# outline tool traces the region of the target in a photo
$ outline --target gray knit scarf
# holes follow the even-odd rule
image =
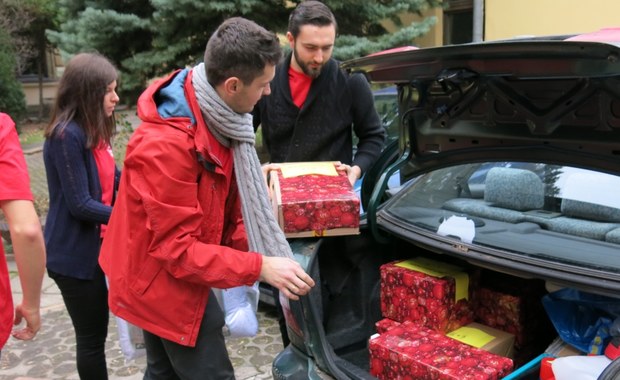
[[[193,83],[200,108],[209,130],[219,142],[228,147],[232,147],[234,160],[234,166],[240,197],[243,218],[248,238],[250,250],[268,256],[293,257],[290,247],[274,216],[263,177],[261,165],[255,150],[255,138],[251,113],[240,114],[232,110],[219,96],[213,87],[208,83],[203,62],[193,68]]]

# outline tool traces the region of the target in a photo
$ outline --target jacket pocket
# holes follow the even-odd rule
[[[143,295],[152,283],[155,278],[159,273],[161,271],[162,267],[156,260],[148,256],[147,256],[134,280],[130,283],[130,289],[140,295]]]

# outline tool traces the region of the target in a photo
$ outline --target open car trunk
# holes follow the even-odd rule
[[[357,235],[321,239],[314,247],[307,268],[318,284],[297,312],[305,338],[292,338],[293,345],[336,378],[373,379],[369,340],[378,332],[376,323],[386,317],[386,307],[416,298],[402,288],[402,296],[382,300],[382,265],[412,258],[426,258],[457,266],[469,275],[468,297],[473,309],[471,321],[503,327],[515,335],[514,370],[506,379],[538,379],[541,354],[555,355],[573,346],[557,333],[558,316],[542,305],[563,288],[601,298],[607,304],[620,305],[620,187],[620,49],[617,44],[540,40],[478,44],[414,50],[362,58],[344,64],[351,72],[362,72],[374,83],[398,84],[400,125],[398,146],[383,153],[389,158],[379,163],[380,169],[367,173],[362,188],[362,202],[367,214],[367,226]],[[404,186],[387,190],[388,178],[398,172]],[[583,309],[565,309],[565,319],[584,317]],[[522,316],[511,325],[499,321],[513,312]],[[503,309],[500,300],[512,300],[514,309]],[[484,292],[498,307],[484,305]],[[620,306],[606,317],[619,317]],[[585,348],[600,354],[603,346]]]

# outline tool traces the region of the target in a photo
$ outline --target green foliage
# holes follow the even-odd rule
[[[149,79],[166,74],[175,69],[202,62],[206,42],[217,26],[226,18],[240,16],[251,19],[271,30],[284,34],[287,28],[290,11],[301,0],[208,0],[125,0],[121,2],[112,0],[57,0],[62,11],[59,30],[48,30],[47,35],[50,41],[59,47],[66,57],[82,51],[95,50],[109,57],[123,73],[120,82],[121,102],[133,104]],[[339,25],[339,34],[334,53],[335,58],[344,60],[393,47],[411,44],[413,39],[426,33],[436,20],[430,19],[409,25],[402,25],[398,15],[404,12],[414,12],[440,5],[440,0],[371,0],[367,1],[351,0],[325,0],[335,14]],[[387,19],[392,21],[401,28],[397,33],[388,33],[380,22]]]
[[[391,48],[396,47],[411,45],[413,39],[422,35],[429,31],[436,21],[434,17],[430,17],[420,22],[404,27],[391,34],[386,34],[376,39],[372,39],[351,35],[342,35],[337,40],[334,52],[334,57],[342,61],[366,55]]]
[[[17,122],[25,115],[26,109],[26,104],[25,97],[20,84],[15,75],[16,63],[15,56],[12,48],[10,36],[4,29],[0,28],[0,111],[7,113]]]
[[[44,142],[45,138],[43,133],[43,129],[40,128],[36,129],[24,130],[22,127],[22,131],[19,134],[19,140],[22,147],[40,143]]]
[[[12,56],[11,81],[7,84],[5,80],[8,64],[4,60],[3,69],[4,75],[0,81],[0,87],[7,85],[11,88],[7,96],[3,87],[1,97],[9,98],[11,106],[16,109],[14,117],[16,121],[24,115],[26,106],[21,87],[18,86],[19,94],[15,90],[16,77],[25,73],[36,74],[41,78],[45,70],[46,61],[47,43],[45,36],[45,29],[54,26],[56,10],[56,0],[0,0],[0,29],[3,35],[0,49],[5,58],[8,50]]]
[[[116,163],[118,167],[122,169],[125,156],[126,146],[130,138],[133,133],[134,127],[129,119],[127,112],[123,111],[115,113],[117,127],[117,131],[112,144],[113,152]]]

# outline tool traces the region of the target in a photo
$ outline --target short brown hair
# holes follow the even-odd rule
[[[292,12],[289,17],[288,31],[295,37],[299,36],[300,28],[305,25],[324,26],[334,25],[337,33],[337,22],[334,15],[327,5],[319,1],[313,0],[308,0],[300,3]]]
[[[283,53],[277,36],[252,21],[239,17],[235,17],[226,20],[220,25],[210,38],[206,47],[204,61],[208,81],[213,86],[218,85],[231,77],[237,77],[245,84],[249,84],[262,74],[267,64],[277,65]]]

